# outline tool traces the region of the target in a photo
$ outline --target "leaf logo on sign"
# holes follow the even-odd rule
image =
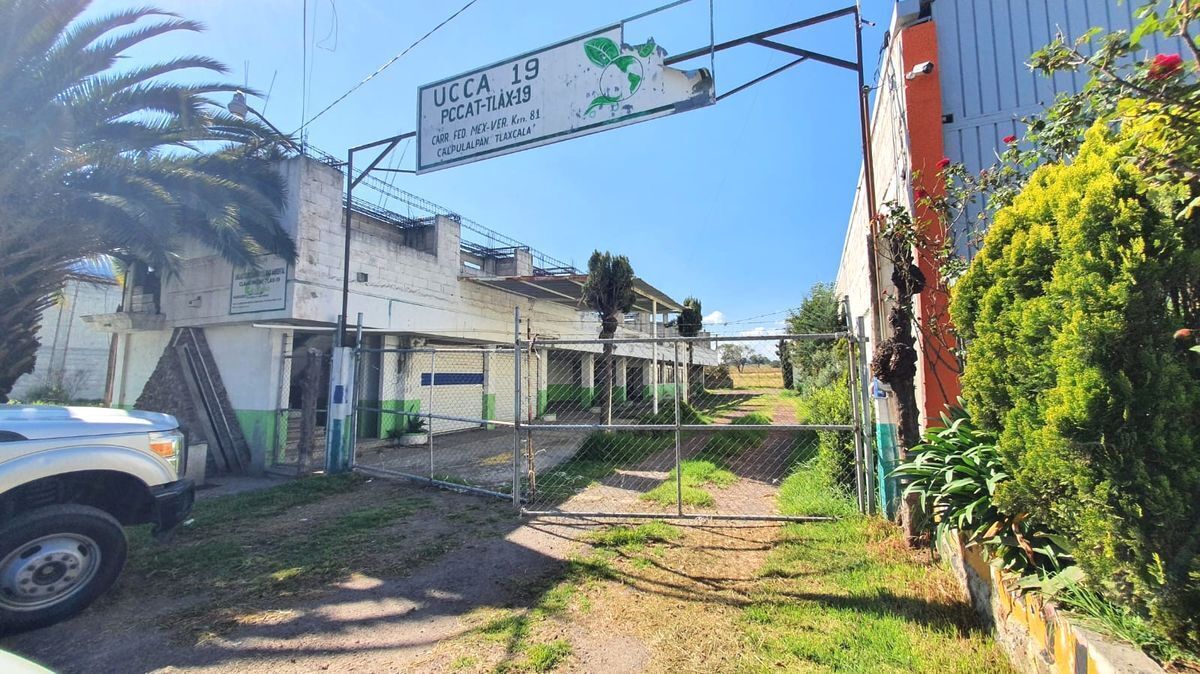
[[[596,110],[606,105],[614,105],[633,96],[637,92],[645,78],[644,66],[638,57],[647,58],[654,52],[655,46],[653,39],[634,48],[636,55],[631,54],[621,55],[619,46],[612,40],[606,37],[599,37],[587,41],[584,45],[585,54],[592,63],[602,68],[599,85],[600,93],[593,99],[585,112],[586,116],[593,116]]]

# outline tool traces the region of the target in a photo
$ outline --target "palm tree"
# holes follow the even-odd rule
[[[636,298],[634,290],[634,274],[628,258],[623,255],[614,256],[609,252],[602,253],[596,249],[590,257],[588,265],[588,276],[583,288],[583,301],[593,310],[599,314],[601,325],[599,336],[603,340],[611,339],[615,334],[622,315],[630,311]],[[613,374],[613,345],[607,342],[602,345],[606,371],[605,415],[606,423],[612,424]]]
[[[253,266],[256,256],[267,252],[294,259],[295,245],[279,223],[286,189],[274,163],[282,156],[277,133],[257,122],[235,118],[209,97],[238,90],[227,83],[177,83],[163,80],[182,71],[226,72],[224,65],[203,56],[183,56],[160,63],[115,66],[127,49],[166,33],[202,30],[199,24],[153,8],[137,8],[84,19],[89,0],[0,0],[0,308],[0,401],[4,401],[18,377],[34,368],[41,314],[62,286],[73,261],[106,254],[125,262],[142,262],[170,276],[176,269],[181,247],[189,241],[202,243],[236,265]]]
[[[682,337],[696,337],[703,328],[703,319],[702,306],[699,299],[689,296],[683,301],[683,308],[677,319],[677,330]],[[685,400],[689,400],[692,386],[691,379],[694,356],[694,342],[687,342],[688,356],[688,386],[685,392]]]

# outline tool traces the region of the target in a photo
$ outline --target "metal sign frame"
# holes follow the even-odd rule
[[[716,96],[718,102],[804,62],[813,61],[852,71],[857,74],[857,90],[860,118],[860,135],[868,216],[872,228],[867,243],[869,284],[872,304],[872,314],[878,318],[882,314],[878,309],[877,251],[874,244],[875,234],[876,206],[871,136],[869,99],[870,89],[865,83],[862,41],[863,20],[860,7],[856,4],[720,43],[714,43],[710,29],[710,44],[681,54],[664,58],[663,66],[671,66],[704,56],[710,57],[710,70],[715,70],[715,53],[746,45],[756,46],[786,53],[798,57],[793,61]],[[341,312],[338,319],[336,344],[342,345],[345,339],[348,310],[351,245],[353,189],[372,171],[416,174],[412,169],[380,168],[379,164],[404,140],[416,137],[416,130],[349,148],[347,154],[346,173],[344,249]],[[842,18],[851,16],[854,22],[856,57],[851,61],[781,43],[773,39],[794,31]],[[380,147],[384,149],[355,176],[354,161],[355,154]],[[626,23],[683,4],[689,0],[680,0],[631,17],[620,23]]]
[[[539,82],[537,61],[553,52],[559,52],[557,60],[542,60],[541,67],[565,64],[562,48],[577,44],[582,46],[595,40],[601,40],[613,45],[625,45],[624,29],[627,22],[622,21],[594,30],[420,86],[417,98],[417,148],[416,171],[418,175],[554,143],[593,133],[711,105],[716,103],[715,88],[711,73],[706,69],[689,72],[679,71],[666,65],[667,55],[655,56],[658,47],[651,40],[628,55],[615,57],[611,65],[621,64],[622,71],[636,62],[638,68],[654,67],[656,57],[662,61],[657,67],[661,73],[669,69],[685,76],[695,73],[693,83],[691,77],[685,81],[693,84],[693,92],[682,98],[673,98],[664,82],[673,81],[676,87],[681,88],[677,77],[651,77],[652,70],[644,72],[638,83],[656,82],[628,92],[627,99],[632,102],[634,93],[642,94],[656,87],[662,86],[667,99],[644,109],[579,125],[563,126],[564,119],[555,120],[556,104],[561,102],[560,98],[548,100],[538,96],[539,90],[546,91]],[[529,123],[531,129],[549,124],[549,131],[532,131],[531,135],[516,142],[492,144],[486,140],[492,132],[510,131],[518,127],[505,124],[510,119],[506,114],[496,115],[489,105],[485,111],[473,113],[480,118],[475,124],[501,125],[486,130],[482,136],[471,136],[471,142],[482,137],[484,144],[443,159],[426,158],[426,144],[427,138],[423,113],[427,104],[426,92],[461,80],[465,84],[475,80],[477,88],[490,72],[503,67],[504,73],[493,96],[507,101],[508,95],[527,89],[533,98],[513,104],[520,107],[536,101],[536,109],[524,108],[524,114],[518,109],[512,115],[522,114],[521,124]],[[509,64],[514,67],[514,82],[505,82]],[[442,142],[451,145],[461,139],[446,137]],[[478,87],[475,94],[463,94],[480,101]],[[468,140],[465,126],[457,130],[463,132],[462,140]],[[534,63],[533,76],[528,73],[530,61]],[[616,98],[605,101],[616,107]],[[583,64],[589,68],[601,62],[592,60],[592,65]],[[517,68],[523,61],[526,66],[518,72]],[[493,82],[498,79],[493,71]],[[596,105],[600,110],[607,106]],[[489,95],[493,89],[488,85]]]

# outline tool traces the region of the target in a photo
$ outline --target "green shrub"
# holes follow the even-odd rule
[[[1200,212],[1183,210],[1191,195],[1186,187],[1149,183],[1128,158],[1138,153],[1130,138],[1147,132],[1127,127],[1119,137],[1101,125],[1090,130],[1074,162],[1040,167],[1011,205],[998,211],[981,250],[955,288],[951,314],[967,346],[963,393],[981,428],[998,432],[998,449],[1014,476],[996,491],[997,506],[1005,512],[1028,513],[1031,522],[1062,533],[1071,540],[1090,587],[1147,613],[1157,626],[1185,642],[1200,642],[1200,568],[1196,556],[1200,517],[1200,360],[1172,343],[1172,333],[1196,318],[1200,281]]]
[[[667,400],[660,407],[658,413],[649,413],[642,415],[641,420],[642,424],[675,424],[675,411],[673,401]],[[686,401],[679,400],[679,415],[681,423],[687,425],[699,425],[709,423],[708,418]]]
[[[848,384],[844,376],[840,380],[804,391],[796,401],[797,417],[802,424],[851,424],[852,414]],[[855,488],[854,450],[853,434],[842,431],[816,431],[818,465],[829,474],[834,481],[846,488]]]

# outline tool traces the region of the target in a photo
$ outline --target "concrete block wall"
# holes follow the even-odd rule
[[[60,299],[43,312],[41,327],[38,334],[40,341],[34,370],[18,379],[10,395],[17,400],[25,400],[39,388],[61,385],[74,400],[100,400],[105,392],[111,340],[111,335],[93,330],[81,318],[86,315],[114,312],[121,301],[121,287],[115,284],[98,284],[71,279],[64,287]]]
[[[126,409],[132,409],[170,340],[172,334],[170,330],[157,330],[118,334],[114,371],[114,377],[111,406]]]
[[[1008,588],[1016,586],[1016,581],[988,563],[977,548],[964,546],[956,533],[938,540],[938,548],[979,615],[992,626],[996,640],[1017,670],[1042,674],[1163,674],[1164,669],[1139,650],[1080,626],[1035,593],[1023,594]]]

